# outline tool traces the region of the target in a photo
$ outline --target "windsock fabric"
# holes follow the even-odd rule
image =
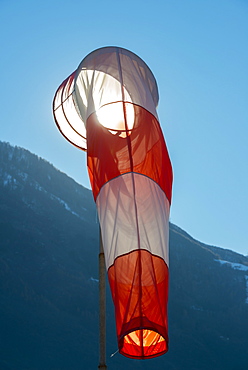
[[[58,128],[64,137],[71,143],[80,149],[86,151],[87,146],[86,139],[86,129],[81,117],[76,108],[75,101],[74,87],[75,81],[75,72],[73,72],[59,87],[55,95],[53,102],[53,110],[54,118]]]
[[[59,98],[55,99],[56,110],[62,109],[70,98],[77,115],[85,124],[85,132],[80,138],[85,137],[87,145],[87,165],[93,193],[96,202],[101,229],[107,272],[115,309],[116,324],[119,352],[127,357],[139,359],[151,358],[164,354],[168,349],[168,323],[167,312],[169,269],[168,249],[169,245],[169,217],[172,183],[172,167],[157,115],[158,91],[154,76],[145,63],[136,55],[122,48],[110,47],[97,50],[86,57],[75,72],[58,89]],[[69,98],[63,95],[62,90],[67,88]],[[70,79],[74,81],[74,88],[70,90]],[[84,132],[77,127],[76,132]],[[68,119],[65,126],[70,126]],[[79,146],[75,140],[75,145]]]

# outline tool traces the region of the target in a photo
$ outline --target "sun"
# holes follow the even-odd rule
[[[97,118],[100,124],[108,129],[113,134],[117,134],[121,137],[126,137],[130,132],[133,128],[134,124],[134,108],[132,103],[122,102],[113,102],[103,106],[96,111]]]

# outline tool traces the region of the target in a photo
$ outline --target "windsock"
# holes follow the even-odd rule
[[[105,47],[92,52],[82,61],[77,70],[62,83],[55,96],[53,105],[55,121],[62,134],[72,143],[83,150],[87,150],[87,166],[92,189],[97,208],[101,230],[107,272],[114,305],[119,352],[125,356],[138,359],[152,358],[168,352],[168,317],[167,312],[169,269],[169,216],[172,187],[172,167],[157,115],[158,93],[157,83],[151,71],[141,58],[128,50],[117,47]]]

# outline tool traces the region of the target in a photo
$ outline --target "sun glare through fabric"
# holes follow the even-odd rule
[[[80,84],[77,83],[79,93],[84,107],[85,107],[89,114],[95,112],[99,123],[106,128],[113,134],[117,134],[121,137],[126,137],[130,132],[134,125],[134,119],[135,115],[131,97],[127,90],[117,79],[110,75],[101,71],[82,69],[77,77]],[[86,91],[88,91],[88,96],[87,98]]]
[[[115,102],[103,106],[96,112],[97,118],[101,125],[109,129],[112,134],[119,134],[120,137],[126,137],[132,129],[134,124],[134,109],[132,104],[130,103],[119,102]]]

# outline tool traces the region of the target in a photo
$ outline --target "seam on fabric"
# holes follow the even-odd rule
[[[134,172],[130,171],[119,175],[109,180],[102,185],[95,200],[96,203],[97,201],[97,200],[101,193],[103,188],[112,181],[119,178],[119,177],[124,176],[129,174],[133,174],[138,175],[145,177],[155,183],[161,190],[165,195],[166,198],[169,203],[170,206],[171,204],[171,203],[167,197],[166,193],[165,192],[157,182],[153,179],[147,175],[138,172],[132,171]]]
[[[58,107],[53,110],[55,111],[62,106],[63,106],[63,105],[75,91],[75,89],[73,89],[73,91],[66,97],[67,98],[62,101],[61,102],[61,103],[57,106]],[[65,84],[64,86],[63,90],[64,92]],[[63,95],[63,92],[62,93]]]
[[[149,251],[149,250],[142,248],[140,248],[140,251],[144,251],[148,253],[152,256],[160,259],[164,262],[168,270],[169,273],[169,267],[167,263],[164,259],[164,258]],[[122,258],[120,257],[126,256],[134,252],[137,252],[137,249],[135,249],[133,250],[128,252],[124,254],[120,255],[115,258],[113,263],[108,267],[107,272],[108,272],[111,267],[113,267],[117,259]]]
[[[135,215],[137,234],[138,253],[140,254],[140,231],[138,213],[137,209],[136,192],[135,182],[134,177],[133,170],[134,164],[133,166],[132,144],[130,137],[128,134],[128,127],[127,122],[126,109],[124,101],[124,84],[120,57],[119,53],[119,49],[117,46],[116,51],[117,61],[119,73],[119,77],[121,85],[122,101],[123,108],[124,118],[126,133],[126,140],[128,148],[129,157],[131,174],[133,192],[133,196]],[[140,256],[139,255],[138,263],[139,275],[138,273],[139,279],[139,285],[141,288],[141,282],[142,268]],[[142,309],[141,305],[142,297],[142,289],[139,289],[139,303],[140,301],[139,308],[141,320],[141,324],[143,322],[142,315]],[[142,356],[144,356],[143,339],[143,330],[142,333],[142,338],[140,338],[140,343],[142,352]]]

